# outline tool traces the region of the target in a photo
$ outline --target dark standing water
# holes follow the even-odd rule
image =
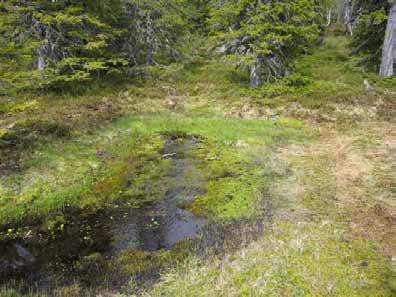
[[[196,170],[191,159],[185,153],[194,146],[195,142],[193,139],[169,140],[164,148],[164,157],[172,158],[173,164],[173,169],[167,181],[170,186],[163,199],[156,205],[130,211],[117,225],[114,230],[114,240],[112,246],[112,252],[117,254],[127,249],[139,249],[153,251],[161,249],[168,249],[177,243],[185,239],[197,237],[199,229],[205,224],[205,220],[194,216],[193,214],[179,206],[191,201],[202,192],[202,187],[198,172]]]
[[[12,278],[17,275],[25,280],[27,284],[31,283],[31,289],[41,289],[51,287],[53,270],[60,270],[66,273],[72,263],[83,256],[98,252],[111,257],[116,256],[129,249],[135,249],[153,251],[172,248],[176,243],[188,238],[197,238],[200,229],[205,223],[204,219],[196,217],[191,213],[179,206],[194,200],[201,193],[203,189],[199,174],[194,165],[194,161],[187,153],[195,147],[196,141],[192,138],[176,138],[178,139],[167,140],[162,157],[171,159],[173,164],[171,172],[164,182],[169,187],[162,200],[155,204],[137,209],[124,210],[120,215],[116,215],[114,220],[108,220],[109,215],[106,211],[93,215],[84,216],[71,213],[68,219],[69,223],[66,232],[46,246],[42,247],[38,245],[32,246],[25,242],[16,242],[0,243],[0,283],[7,283],[8,278]],[[87,243],[84,239],[88,235],[92,242]],[[81,230],[85,230],[82,234]]]

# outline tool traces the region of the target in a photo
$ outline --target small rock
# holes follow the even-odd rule
[[[368,261],[362,261],[359,265],[362,267],[367,267],[369,265]]]
[[[239,140],[235,143],[235,147],[240,148],[244,148],[248,147],[248,144],[243,140]]]
[[[162,86],[162,88],[168,95],[175,96],[177,95],[177,90],[175,88],[167,86]]]
[[[28,263],[32,263],[35,261],[35,257],[26,249],[19,244],[14,244],[15,249],[16,253],[20,259],[21,258],[24,261]]]
[[[168,99],[166,100],[165,101],[165,105],[166,107],[171,109],[175,109],[178,104],[178,102],[172,99]]]
[[[212,156],[207,158],[209,159],[207,160],[211,161],[220,160],[220,157],[218,156]]]
[[[364,79],[363,83],[366,91],[371,92],[375,92],[375,89],[372,87],[367,79]]]

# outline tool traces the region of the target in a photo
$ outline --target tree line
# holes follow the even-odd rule
[[[345,24],[345,33],[353,36],[352,46],[355,53],[362,56],[362,64],[378,67],[381,54],[381,46],[384,38],[389,4],[387,0],[160,0],[94,0],[90,1],[72,0],[2,0],[0,6],[0,95],[32,88],[65,88],[71,84],[91,81],[110,76],[131,74],[137,69],[150,65],[167,65],[173,62],[182,62],[189,56],[196,54],[194,39],[205,40],[205,53],[212,57],[220,57],[249,73],[252,87],[276,80],[292,71],[293,60],[308,52],[320,41],[326,27],[335,22]]]

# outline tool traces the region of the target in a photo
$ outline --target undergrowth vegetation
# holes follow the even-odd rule
[[[328,120],[327,115],[337,115],[335,108],[336,104],[350,105],[359,104],[360,106],[373,105],[380,96],[387,100],[394,100],[392,95],[385,92],[387,87],[392,88],[392,78],[385,80],[379,79],[377,75],[371,72],[367,72],[364,68],[358,65],[358,59],[350,56],[350,50],[348,46],[349,40],[347,37],[327,37],[321,46],[321,50],[313,51],[313,53],[302,58],[295,62],[293,73],[275,83],[265,85],[253,90],[248,90],[246,95],[253,98],[255,103],[275,108],[285,106],[285,104],[292,103],[298,104],[302,109],[319,110],[324,121]],[[366,78],[373,89],[368,91],[362,83]],[[346,114],[345,118],[349,118]]]
[[[53,213],[64,208],[99,208],[117,199],[124,198],[132,205],[146,203],[161,197],[161,190],[157,193],[154,184],[147,185],[148,181],[152,183],[166,172],[167,161],[161,159],[160,150],[165,141],[160,132],[175,133],[184,133],[201,137],[214,148],[204,147],[199,157],[208,159],[210,179],[226,177],[222,182],[216,181],[208,185],[208,195],[215,196],[198,199],[201,203],[208,199],[217,199],[216,197],[232,197],[233,193],[239,197],[239,203],[245,204],[243,209],[249,209],[250,204],[246,204],[255,195],[250,195],[257,182],[257,173],[252,173],[244,167],[249,163],[243,152],[243,147],[238,147],[238,140],[241,146],[252,144],[274,144],[303,138],[302,125],[299,121],[282,119],[275,121],[239,121],[234,119],[214,118],[187,118],[181,117],[173,119],[165,116],[158,116],[149,118],[129,117],[123,118],[93,135],[75,137],[67,141],[53,141],[41,147],[32,154],[29,160],[21,164],[21,172],[3,177],[1,189],[1,226],[14,225],[25,220],[39,220],[47,216],[52,217]],[[213,193],[214,188],[230,191],[227,195]],[[229,212],[239,212],[242,205],[237,204],[229,207],[235,208]],[[208,207],[216,208],[216,203],[207,203]],[[241,193],[241,187],[247,187],[246,193]],[[148,192],[143,192],[148,186],[153,188]],[[6,231],[12,235],[14,230],[8,228]],[[217,208],[224,208],[223,202]]]
[[[155,251],[130,250],[109,259],[105,252],[89,252],[73,260],[72,278],[46,292],[30,292],[23,283],[4,283],[0,296],[96,296],[121,296],[113,292],[146,296],[391,296],[396,292],[394,261],[395,257],[394,226],[395,219],[394,192],[394,113],[396,86],[393,78],[384,80],[358,66],[350,54],[346,37],[327,37],[319,48],[295,61],[292,73],[274,83],[250,89],[248,73],[229,65],[202,57],[184,64],[176,63],[168,67],[152,66],[147,73],[147,80],[112,82],[105,86],[92,84],[90,89],[54,94],[24,93],[15,100],[0,103],[2,124],[0,132],[0,215],[1,239],[5,242],[50,242],[66,233],[73,224],[86,229],[93,227],[78,223],[91,216],[110,221],[119,208],[139,209],[162,201],[169,189],[166,179],[172,174],[172,160],[164,150],[169,139],[194,139],[195,143],[186,153],[196,164],[203,188],[194,200],[181,203],[181,207],[208,221],[208,226],[196,240],[183,241],[172,249]],[[83,236],[88,243],[93,238]],[[263,208],[267,214],[260,218]]]

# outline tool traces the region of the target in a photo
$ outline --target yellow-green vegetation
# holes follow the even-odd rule
[[[393,296],[396,291],[396,269],[394,263],[395,232],[393,219],[395,212],[393,199],[395,175],[389,171],[392,166],[388,161],[394,162],[394,156],[388,154],[396,148],[389,142],[394,136],[394,124],[374,121],[369,123],[354,125],[347,131],[340,132],[324,130],[321,137],[309,145],[287,147],[280,154],[288,161],[293,174],[273,186],[274,200],[278,202],[277,212],[271,229],[259,240],[221,259],[213,257],[205,260],[190,259],[176,269],[163,276],[163,280],[148,293],[149,296],[364,296]],[[378,174],[378,167],[387,173]],[[363,139],[370,142],[362,144]]]
[[[131,277],[138,275],[147,271],[157,271],[161,267],[174,265],[184,260],[188,255],[188,249],[191,242],[186,241],[176,245],[172,250],[161,250],[155,253],[147,251],[136,250],[132,250],[126,251],[118,257],[118,259],[112,264],[114,270],[121,270],[121,275],[128,279],[134,279]]]
[[[246,216],[252,213],[254,202],[259,199],[270,181],[266,176],[268,170],[263,161],[258,164],[255,155],[256,148],[266,145],[278,145],[293,142],[299,142],[309,139],[309,132],[301,121],[281,118],[270,121],[266,120],[242,120],[216,117],[208,118],[190,118],[179,116],[178,118],[172,119],[165,117],[140,120],[121,119],[121,126],[130,127],[133,131],[141,130],[143,134],[149,131],[153,133],[163,131],[179,133],[185,133],[189,135],[198,135],[202,140],[193,156],[201,160],[201,170],[206,181],[205,194],[199,197],[188,206],[195,214],[206,217],[225,218],[231,219]]]
[[[334,37],[330,36],[325,39],[319,50],[316,50],[295,62],[295,71],[290,75],[274,83],[267,84],[255,89],[242,90],[239,103],[234,103],[238,108],[231,109],[231,114],[246,117],[258,115],[269,117],[281,115],[287,115],[317,122],[332,122],[365,120],[379,116],[390,118],[389,102],[395,101],[392,91],[394,84],[394,78],[380,79],[377,74],[367,71],[358,64],[358,60],[351,55],[351,50],[348,45],[350,41],[347,37]],[[366,79],[369,85],[363,84]]]
[[[297,72],[280,82],[250,91],[246,95],[252,105],[240,114],[231,114],[240,117],[259,117],[257,109],[263,108],[262,117],[287,114],[314,122],[306,126],[313,129],[317,136],[301,144],[284,145],[277,153],[279,157],[271,167],[279,167],[288,163],[288,170],[275,178],[274,171],[269,184],[274,210],[271,227],[258,240],[223,257],[210,256],[203,258],[192,257],[163,276],[161,281],[142,295],[147,296],[394,296],[396,292],[396,277],[395,254],[396,247],[395,218],[396,212],[394,198],[396,177],[394,173],[396,128],[394,117],[393,79],[381,80],[374,74],[365,72],[354,64],[345,48],[346,38],[328,38],[320,49],[297,63]],[[285,81],[303,77],[302,85],[289,86]],[[363,79],[368,79],[371,89],[363,86]],[[267,98],[269,90],[275,94],[271,100]],[[293,104],[298,104],[298,108],[292,109]],[[214,188],[219,192],[225,188]],[[272,114],[268,110],[270,105]]]
[[[298,121],[281,119],[273,121],[260,121],[219,118],[189,118],[181,116],[174,118],[164,115],[147,118],[135,117],[122,118],[112,126],[101,129],[94,135],[75,137],[67,141],[53,142],[36,151],[24,165],[26,169],[23,173],[11,174],[2,178],[1,224],[22,221],[27,217],[42,217],[64,207],[89,208],[98,208],[118,198],[127,198],[131,205],[150,201],[161,196],[154,186],[161,177],[162,170],[169,162],[162,159],[160,153],[164,141],[161,132],[181,132],[202,137],[205,141],[220,146],[204,153],[212,154],[215,159],[209,166],[213,172],[212,180],[219,174],[226,178],[228,173],[220,171],[229,170],[230,177],[220,182],[231,187],[247,185],[247,193],[252,186],[248,185],[250,178],[252,183],[257,182],[257,172],[248,177],[249,170],[244,168],[249,164],[246,155],[246,149],[237,147],[239,142],[246,141],[246,145],[270,144],[303,139],[303,125]],[[139,192],[149,180],[152,184],[152,192]],[[243,197],[235,207],[246,205],[247,201]],[[213,186],[213,182],[208,185],[209,193]],[[231,166],[230,159],[236,166]],[[129,180],[131,185],[125,187]],[[238,193],[247,196],[251,195]]]
[[[189,207],[196,215],[207,217],[216,217],[224,219],[233,219],[251,216],[255,214],[255,210],[254,205],[260,201],[270,182],[266,177],[268,166],[261,159],[258,163],[253,152],[254,144],[249,144],[241,139],[232,143],[230,147],[222,146],[204,148],[202,153],[206,156],[206,162],[203,163],[202,168],[206,181],[205,194],[198,197]]]
[[[279,220],[268,234],[258,241],[239,251],[228,255],[222,260],[211,259],[207,262],[189,260],[176,271],[172,271],[164,276],[162,281],[149,292],[148,296],[392,296],[391,290],[395,285],[391,278],[395,276],[387,267],[384,261],[367,242],[362,240],[350,239],[346,230],[332,226],[330,222],[316,223],[301,222],[297,224]]]
[[[210,225],[206,233],[220,226],[237,226],[238,222],[246,222],[241,232],[258,232],[250,223],[254,221],[262,207],[271,206],[270,221],[259,220],[258,224],[265,224],[264,233],[254,234],[257,240],[245,242],[239,238],[226,238],[236,242],[230,250],[225,245],[220,252],[209,244],[196,254],[195,245],[200,240],[179,243],[174,249],[155,251],[128,250],[110,260],[98,253],[85,255],[79,261],[74,284],[55,289],[54,296],[94,296],[100,291],[103,296],[117,296],[113,292],[118,290],[133,296],[392,296],[396,293],[395,249],[395,177],[394,173],[396,128],[394,120],[396,86],[394,79],[380,80],[375,74],[366,72],[350,58],[346,37],[328,37],[318,49],[295,62],[295,72],[274,83],[255,88],[248,87],[245,73],[218,62],[202,60],[184,65],[174,64],[169,67],[152,66],[150,70],[151,77],[145,82],[104,87],[97,93],[95,88],[79,95],[64,94],[61,98],[54,95],[28,97],[0,106],[6,123],[0,132],[1,159],[6,164],[0,177],[0,221],[6,238],[22,238],[34,225],[40,231],[56,228],[61,234],[65,219],[64,212],[71,209],[93,214],[101,210],[117,209],[120,205],[137,209],[148,204],[154,204],[163,198],[169,186],[165,181],[172,169],[172,160],[164,156],[163,150],[168,139],[177,137],[194,138],[197,143],[186,152],[196,163],[203,189],[194,200],[182,203],[182,207],[192,211],[197,216],[207,218]],[[106,283],[100,284],[99,288],[86,288],[81,280],[87,275],[84,263],[106,267],[102,277],[112,276],[126,281],[115,289]],[[152,272],[157,276],[145,285],[139,284],[139,277]],[[0,296],[22,296],[6,285]],[[233,230],[223,230],[219,237],[234,236]],[[370,87],[363,85],[364,78],[368,80]]]
[[[26,161],[23,173],[11,174],[3,177],[1,191],[1,225],[22,222],[25,218],[52,216],[57,210],[69,207],[81,208],[102,207],[104,203],[110,203],[125,194],[139,197],[139,191],[147,180],[158,178],[161,174],[161,163],[165,163],[159,157],[158,151],[162,146],[163,142],[160,137],[140,137],[132,132],[118,131],[109,129],[99,133],[93,137],[77,137],[65,142],[53,142],[35,151],[30,160]],[[155,186],[152,193],[142,199],[156,199]],[[132,189],[124,193],[128,181],[132,182]],[[151,170],[156,167],[160,169]]]

